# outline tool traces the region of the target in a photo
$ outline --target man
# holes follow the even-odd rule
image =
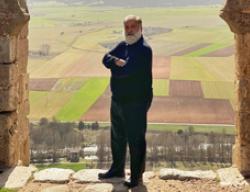
[[[99,179],[106,179],[114,177],[125,177],[124,169],[125,167],[126,147],[128,141],[129,146],[130,156],[130,166],[131,174],[130,181],[125,181],[124,185],[130,188],[137,186],[140,183],[142,183],[142,175],[145,169],[146,145],[145,137],[147,125],[147,113],[149,108],[150,108],[153,96],[152,81],[152,48],[146,43],[142,34],[142,21],[138,16],[130,15],[124,19],[124,29],[125,41],[120,42],[119,44],[104,56],[103,61],[104,66],[111,70],[111,76],[110,83],[112,93],[110,115],[111,113],[111,145],[113,162],[110,169],[105,173],[99,173]]]

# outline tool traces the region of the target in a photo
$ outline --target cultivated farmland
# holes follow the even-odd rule
[[[153,79],[154,99],[148,117],[149,122],[162,123],[229,124],[234,124],[233,106],[235,101],[234,88],[234,57],[233,36],[226,25],[217,15],[222,6],[179,7],[173,8],[137,8],[81,6],[66,5],[54,3],[54,4],[41,3],[30,7],[31,16],[30,29],[30,45],[28,70],[30,74],[30,105],[31,111],[29,116],[31,120],[37,120],[42,117],[53,118],[63,121],[76,121],[80,120],[89,121],[110,121],[109,112],[111,94],[109,84],[110,71],[103,66],[102,61],[103,55],[122,39],[122,20],[127,14],[135,13],[143,17],[144,37],[153,48]]]

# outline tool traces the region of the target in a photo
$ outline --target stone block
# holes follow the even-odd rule
[[[5,171],[3,173],[0,177],[0,187],[4,187],[10,189],[18,189],[24,187],[28,182],[31,178],[32,177],[32,173],[34,169],[32,166],[28,167],[19,166],[12,168],[8,169]]]
[[[235,107],[235,111],[246,113],[250,113],[250,101],[249,99],[239,98],[236,102]]]
[[[18,87],[19,103],[22,104],[25,100],[29,99],[29,86],[28,88],[29,80],[29,75],[27,74],[20,74],[18,78]]]
[[[237,151],[238,149],[238,151],[240,162],[238,162],[237,166],[242,174],[244,176],[249,177],[250,175],[250,148],[249,144],[248,146],[239,145]]]
[[[11,63],[15,62],[17,54],[17,37],[11,36],[1,37],[0,35],[0,64],[3,63]]]
[[[26,166],[28,166],[30,162],[30,142],[29,133],[26,133],[26,136],[24,133],[22,138],[22,136],[18,137],[20,138],[20,155],[19,159],[21,163],[21,165]]]
[[[29,120],[26,116],[26,115],[21,113],[22,114],[18,114],[17,120],[18,118],[18,129],[20,136],[21,137],[25,139],[29,137]]]
[[[22,39],[24,39],[28,37],[29,33],[29,23],[26,23],[22,28],[19,34],[19,38]]]
[[[18,107],[18,97],[17,88],[15,86],[11,86],[9,89],[5,90],[0,90],[0,96],[1,94],[0,101],[0,112],[2,112],[15,111]]]
[[[249,64],[250,60],[250,56],[249,52],[250,48],[250,30],[249,33],[243,34],[237,34],[235,35],[236,45],[236,64],[237,62],[235,69],[237,78],[241,80],[242,79],[250,79],[250,66]]]
[[[236,80],[235,83],[235,88],[237,96],[238,101],[240,99],[249,99],[250,101],[250,80],[244,79],[238,79],[240,80]]]
[[[30,106],[28,98],[27,100],[25,100],[21,103],[19,103],[17,111],[18,114],[22,114],[26,116],[29,115],[30,111]]]
[[[239,140],[239,144],[242,145],[249,145],[249,149],[250,147],[250,117],[250,113],[235,112],[235,123],[236,127],[237,137]]]
[[[0,28],[0,35],[2,36],[6,36],[10,35],[17,36],[20,32],[24,25],[28,22],[30,17],[28,11],[27,5],[25,0],[1,0],[0,3],[0,8],[1,12],[0,23],[1,23]]]
[[[28,57],[29,45],[29,41],[26,37],[25,39],[19,39],[17,45],[17,59],[18,71],[21,73],[27,73]]]
[[[1,77],[0,84],[0,90],[7,89],[11,86],[16,85],[18,76],[17,66],[16,64],[6,65],[0,64],[0,79]]]
[[[236,111],[245,112],[250,112],[250,80],[244,79],[239,79],[241,80],[237,80],[235,84],[236,96],[236,102],[235,109]]]
[[[17,78],[18,80],[17,73],[17,65],[15,64],[6,65],[0,64],[0,78],[1,76],[0,85],[0,96],[1,94],[0,101],[0,112],[2,112],[13,111],[17,109],[18,101],[17,82],[18,84]]]
[[[0,113],[0,155],[0,165],[2,166],[9,167],[17,165],[17,164],[19,157],[19,139],[17,127],[17,114],[14,112],[10,113]]]
[[[224,19],[227,23],[229,25],[230,29],[233,33],[241,34],[245,34],[250,32],[250,26],[249,28],[250,19],[250,15],[247,11],[247,7],[246,9],[241,9],[237,11],[231,10],[225,10],[225,7],[220,14],[220,17]],[[233,1],[229,0],[232,2],[239,2],[234,0]],[[244,5],[243,5],[244,7],[246,6]]]
[[[225,168],[219,169],[216,171],[220,180],[220,184],[222,187],[229,186],[239,187],[243,185],[248,185],[248,184],[237,168],[233,167],[228,167],[230,168]]]
[[[74,171],[70,169],[51,168],[50,168],[49,169],[45,169],[35,173],[34,176],[34,181],[39,182],[43,182],[60,183],[65,183],[69,181],[71,177],[72,174],[74,174]]]
[[[249,0],[239,1],[231,0],[227,0],[223,9],[225,11],[240,12],[244,11],[245,10],[249,10],[250,8],[250,2]]]
[[[215,172],[211,170],[203,171],[202,170],[188,171],[181,170],[169,168],[163,168],[162,170],[161,168],[159,175],[160,179],[166,180],[170,179],[177,180],[181,180],[198,179],[208,179],[215,180],[216,178],[216,174]]]

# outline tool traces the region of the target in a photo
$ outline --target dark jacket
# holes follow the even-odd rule
[[[119,101],[131,101],[145,99],[152,99],[153,94],[152,83],[152,49],[147,43],[142,36],[137,42],[131,45],[127,44],[125,41],[120,42],[120,43],[103,57],[103,63],[105,67],[111,70],[111,77],[110,82],[112,94],[112,98]],[[117,66],[115,63],[115,57],[123,59],[126,61],[126,65],[122,67]]]

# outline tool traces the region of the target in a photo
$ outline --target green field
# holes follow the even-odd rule
[[[191,126],[193,127],[194,132],[203,133],[208,133],[212,132],[217,133],[224,133],[231,134],[231,135],[235,134],[235,128],[234,126],[212,125],[183,125],[165,124],[148,124],[148,129],[152,131],[165,131],[176,132],[180,130],[187,131],[188,131],[188,127]]]
[[[99,97],[99,96],[103,94],[107,87],[109,82],[107,78],[91,78],[85,82],[84,86],[83,86],[77,91],[75,93],[71,98],[68,103],[65,104],[61,109],[55,116],[58,120],[71,121],[78,120],[91,106]]]
[[[186,54],[185,56],[190,56],[197,57],[205,55],[214,51],[218,50],[222,48],[228,47],[231,44],[221,44],[216,43],[212,44],[204,48],[202,48],[196,51]]]
[[[85,168],[86,168],[86,164],[85,162],[79,163],[74,163],[64,162],[66,163],[62,163],[48,164],[39,164],[35,165],[37,164],[33,165],[35,166],[40,170],[46,169],[49,168],[55,168],[70,169],[74,170],[76,172]]]
[[[77,61],[81,56],[81,51],[72,49],[70,49],[60,54],[54,58],[49,60],[44,63],[43,63],[37,68],[31,72],[31,79],[32,77],[41,78],[57,78],[64,77],[64,73],[67,69],[71,67],[71,64]]]
[[[189,80],[208,81],[212,81],[219,80],[217,76],[213,73],[207,70],[206,66],[196,60],[195,58],[191,57],[172,57],[171,64],[171,69],[170,78],[174,80]]]
[[[178,132],[179,130],[188,131],[189,127],[192,127],[194,132],[201,133],[208,133],[212,132],[217,133],[224,133],[232,135],[234,135],[236,130],[235,126],[229,125],[197,125],[189,124],[191,125],[185,124],[170,124],[172,123],[167,124],[161,123],[163,124],[153,123],[148,123],[147,125],[147,129],[150,131],[161,131]],[[99,123],[101,128],[106,128],[110,127],[110,123]]]
[[[236,127],[233,125],[214,125],[192,124],[173,124],[169,123],[169,124],[164,123],[158,124],[160,123],[148,123],[147,126],[148,131],[161,131],[178,132],[179,130],[188,131],[190,126],[191,127],[192,127],[194,132],[199,133],[211,133],[209,132],[218,133],[223,133],[233,135],[237,134],[236,133]],[[103,128],[110,128],[110,123],[99,122],[100,127]],[[88,122],[86,123],[90,123],[92,122]]]
[[[16,192],[16,190],[9,189],[1,188],[0,187],[0,192]]]
[[[86,79],[79,77],[75,77],[73,78],[69,78],[59,79],[55,85],[54,86],[52,90],[55,91],[75,91],[81,88],[85,82]]]
[[[228,99],[233,99],[233,91],[232,91],[234,86],[233,82],[225,82],[207,81],[203,81],[202,84],[203,89],[206,98],[212,98],[219,99],[217,98]]]
[[[169,94],[169,80],[163,79],[154,79],[153,82],[154,95],[157,96],[168,96]]]
[[[233,81],[234,79],[235,73],[234,62],[234,58],[232,57],[228,57],[224,58],[220,57],[195,57],[196,61],[202,64],[206,69],[209,72],[216,76],[216,80],[217,79],[220,81],[226,81],[224,82]]]
[[[42,117],[46,117],[52,119],[52,118],[57,112],[61,110],[62,106],[70,100],[70,98],[75,94],[72,92],[61,92],[43,91],[30,91],[29,95],[30,101],[30,113],[29,118],[33,119],[34,120],[38,120]]]

